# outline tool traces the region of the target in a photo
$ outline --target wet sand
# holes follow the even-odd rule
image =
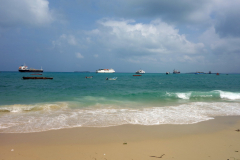
[[[35,133],[14,134],[10,133],[0,133],[0,160],[58,160],[62,159],[81,160],[146,160],[163,159],[168,160],[172,159],[183,160],[188,160],[192,159],[197,160],[232,160],[240,159],[240,131],[235,131],[240,129],[240,116],[234,117],[218,117],[213,120],[208,121],[195,124],[183,125],[169,125],[149,126],[129,125],[101,128],[87,128],[85,127],[50,131]]]

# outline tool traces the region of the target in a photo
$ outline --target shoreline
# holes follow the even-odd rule
[[[149,160],[157,158],[185,160],[188,159],[200,160],[205,159],[214,160],[225,159],[240,159],[240,145],[238,141],[240,133],[235,130],[240,129],[240,116],[229,116],[225,117],[216,117],[215,119],[194,124],[178,125],[174,125],[170,124],[166,125],[149,126],[135,125],[126,125],[102,128],[84,127],[46,131],[42,132],[26,133],[0,133],[0,159],[16,159],[20,160],[35,159],[53,160],[58,159],[69,159],[73,160],[77,159],[92,160]]]

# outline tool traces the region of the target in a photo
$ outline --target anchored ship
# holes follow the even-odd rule
[[[180,71],[174,69],[173,72],[173,74],[180,74]]]
[[[96,73],[114,73],[116,71],[113,69],[100,69],[96,70]]]
[[[137,73],[135,74],[144,74],[146,72],[143,70],[139,70],[135,72]]]
[[[24,64],[25,65],[21,65],[18,70],[20,72],[43,72],[43,71],[42,67],[41,69],[34,69],[32,68],[28,69],[28,67]]]

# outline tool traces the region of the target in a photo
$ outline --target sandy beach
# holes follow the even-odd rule
[[[55,160],[59,159],[84,160],[153,160],[157,158],[167,160],[171,159],[184,160],[188,159],[201,160],[228,160],[240,159],[240,145],[239,141],[240,137],[240,132],[235,130],[240,129],[240,116],[234,117],[218,117],[213,120],[208,121],[195,124],[183,125],[167,125],[151,126],[129,125],[101,128],[85,128],[87,127],[48,131],[36,133],[13,133],[0,133],[0,160]]]

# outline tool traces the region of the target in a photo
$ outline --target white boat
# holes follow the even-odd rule
[[[117,78],[118,77],[108,78],[107,76],[106,80],[116,80]]]
[[[173,72],[173,74],[180,74],[180,71],[174,69]]]
[[[144,74],[146,72],[143,70],[139,70],[135,72],[137,73],[135,74]]]
[[[114,73],[116,71],[113,69],[100,69],[96,70],[96,73]]]

